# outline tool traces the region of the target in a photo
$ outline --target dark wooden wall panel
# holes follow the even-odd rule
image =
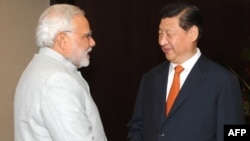
[[[52,5],[58,3],[62,3],[75,4],[75,0],[50,0],[50,5]]]

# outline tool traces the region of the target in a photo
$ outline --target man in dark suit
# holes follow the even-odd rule
[[[181,1],[167,4],[161,11],[161,19],[159,27],[159,44],[167,60],[152,69],[143,75],[140,85],[133,116],[128,125],[128,140],[131,141],[223,141],[224,124],[245,124],[243,109],[240,86],[237,78],[228,70],[205,57],[197,46],[198,39],[200,38],[202,31],[202,18],[200,10],[195,6]],[[166,114],[166,109],[169,109],[167,102],[176,66],[181,66],[185,69],[180,73],[179,85],[180,89],[171,109]]]

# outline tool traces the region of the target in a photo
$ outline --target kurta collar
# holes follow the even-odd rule
[[[65,66],[73,71],[77,71],[77,67],[65,58],[59,53],[52,49],[48,47],[41,47],[39,51],[39,54],[47,55],[48,56],[55,59],[65,65]]]

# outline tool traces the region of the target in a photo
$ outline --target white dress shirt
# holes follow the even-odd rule
[[[107,141],[99,114],[98,110],[91,96],[88,85],[77,69],[75,65],[68,61],[60,54],[49,48],[45,47],[40,49],[39,53],[35,55],[23,73],[20,79],[16,90],[14,104],[15,137],[15,141]]]
[[[197,61],[201,55],[200,49],[198,47],[197,50],[196,54],[182,64],[180,65],[185,69],[181,72],[180,77],[180,90],[187,77],[194,65]],[[168,79],[167,90],[167,94],[166,99],[167,99],[172,83],[174,75],[175,70],[173,69],[178,65],[176,64],[170,63]]]

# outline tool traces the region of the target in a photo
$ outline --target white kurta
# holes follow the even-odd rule
[[[35,55],[23,73],[16,89],[14,104],[15,137],[15,141],[107,141],[103,127],[98,110],[90,94],[89,86],[75,66],[58,53],[51,49],[46,47],[40,49],[39,53]]]

